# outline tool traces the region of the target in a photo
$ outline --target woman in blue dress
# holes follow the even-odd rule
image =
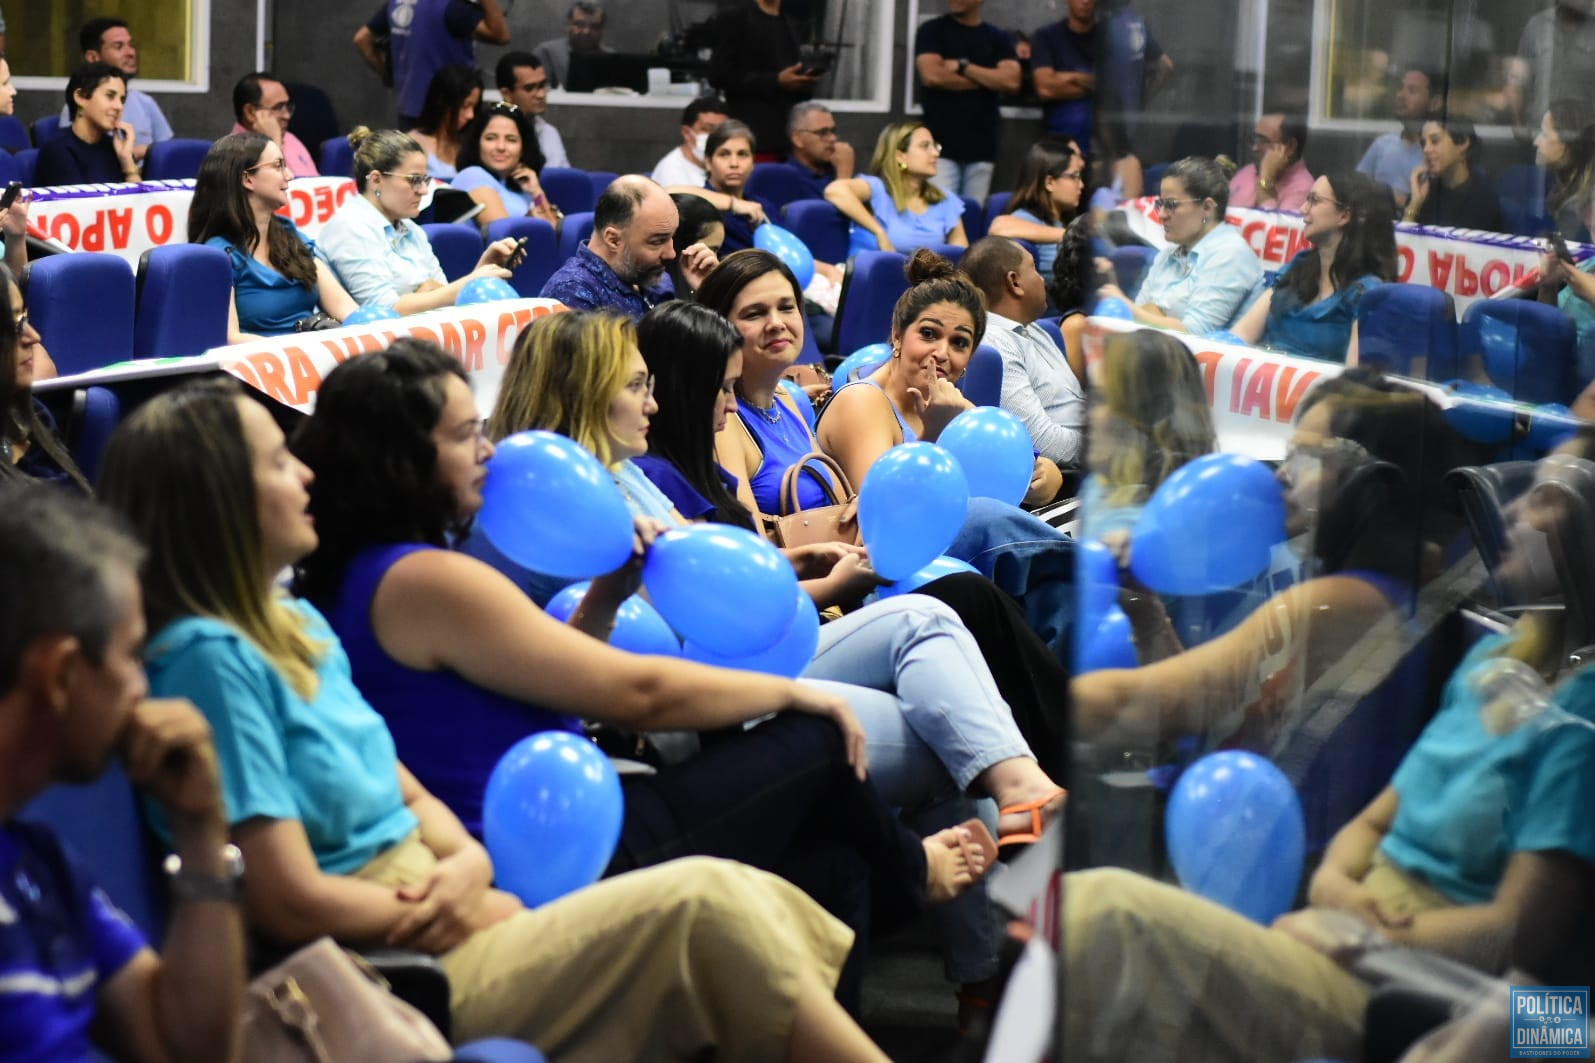
[[[1260,343],[1297,355],[1356,365],[1356,317],[1363,294],[1371,287],[1396,280],[1397,266],[1393,210],[1386,189],[1363,174],[1346,172],[1318,177],[1302,206],[1303,234],[1312,247],[1299,253],[1273,285],[1248,311],[1232,331],[1249,343]]]
[[[946,195],[934,181],[940,148],[930,130],[922,124],[908,122],[888,126],[879,136],[871,165],[872,175],[834,181],[826,188],[826,199],[852,222],[849,256],[862,250],[898,251],[908,255],[922,246],[945,243],[966,247],[969,242],[962,223],[963,202],[959,197]]]
[[[1036,246],[1038,271],[1045,277],[1052,275],[1055,261],[1065,237],[1066,226],[1079,208],[1086,179],[1087,160],[1069,144],[1043,140],[1032,146],[1022,165],[1016,189],[1003,212],[992,220],[988,234],[1025,241]]]
[[[492,222],[508,217],[538,217],[558,227],[563,215],[544,193],[538,177],[545,163],[531,119],[512,104],[496,103],[479,111],[462,134],[458,158],[459,171],[451,183],[453,188],[468,192],[483,208],[476,220],[484,229]]]
[[[232,296],[229,312],[229,342],[236,343],[253,337],[289,334],[318,311],[339,322],[358,307],[331,268],[314,258],[313,245],[289,219],[276,213],[288,203],[288,188],[292,175],[278,145],[261,134],[250,132],[225,136],[212,146],[200,166],[188,220],[188,241],[219,248],[226,253],[232,272]]]

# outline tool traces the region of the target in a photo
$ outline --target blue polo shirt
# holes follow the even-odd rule
[[[637,320],[658,303],[674,298],[674,293],[668,277],[663,278],[659,286],[640,290],[620,279],[605,261],[584,244],[548,280],[539,294],[544,298],[556,299],[571,309],[586,310],[614,310]]]

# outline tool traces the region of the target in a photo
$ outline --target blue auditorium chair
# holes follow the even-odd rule
[[[1119,287],[1126,295],[1133,299],[1138,292],[1145,273],[1158,252],[1154,248],[1138,245],[1129,245],[1115,248],[1110,255]]]
[[[452,282],[474,270],[484,251],[484,244],[480,231],[474,222],[462,223],[431,223],[422,226],[448,281]]]
[[[621,175],[607,171],[588,171],[587,175],[592,189],[593,201],[596,205],[597,198]],[[586,209],[594,209],[590,207]]]
[[[38,152],[38,148],[29,148],[15,153],[14,160],[17,168],[18,180],[26,187],[33,187],[34,183]]]
[[[1547,229],[1557,227],[1546,206],[1546,196],[1550,186],[1551,177],[1545,169],[1532,165],[1518,164],[1505,167],[1496,183],[1496,190],[1503,218],[1508,230],[1519,235],[1538,236]]]
[[[30,318],[64,377],[132,358],[135,314],[135,277],[129,265],[118,256],[102,253],[78,252],[43,257],[31,263],[28,299]]]
[[[993,220],[1005,212],[1012,198],[1013,192],[995,192],[988,196],[985,205],[983,217],[983,230],[988,234]],[[971,244],[975,241],[971,239]]]
[[[940,243],[925,244],[926,249],[935,252],[955,264],[960,260],[967,247],[960,245]]]
[[[1487,571],[1493,579],[1506,547],[1506,508],[1533,483],[1535,462],[1523,460],[1499,462],[1482,466],[1463,466],[1447,471],[1445,478],[1455,494],[1473,542]]]
[[[539,180],[546,197],[567,214],[593,211],[597,196],[593,189],[593,184],[587,172],[575,168],[547,167],[540,172]]]
[[[1056,344],[1060,351],[1067,351],[1067,347],[1060,327],[1061,319],[1056,317],[1037,319],[1035,324],[1044,330]]]
[[[805,312],[804,329],[804,342],[795,364],[814,364],[824,368],[824,356],[818,344],[816,332],[812,325],[809,316]]]
[[[7,151],[0,151],[0,187],[12,181],[21,181],[20,170],[16,158]]]
[[[868,251],[859,253],[849,264],[844,278],[837,315],[835,348],[839,354],[849,354],[868,344],[885,341],[891,332],[891,315],[897,299],[908,289],[904,273],[907,257],[895,252]]]
[[[773,205],[779,210],[794,201],[814,197],[814,189],[811,181],[803,176],[794,165],[787,163],[764,163],[755,166],[746,183],[746,195],[762,199]],[[779,220],[772,216],[771,222]]]
[[[590,239],[594,226],[594,216],[592,211],[566,214],[559,229],[556,251],[556,269],[565,262],[576,255],[577,249]]]
[[[61,132],[59,113],[44,116],[34,121],[31,125],[32,143],[36,149]]]
[[[1480,356],[1488,379],[1521,402],[1569,404],[1574,400],[1585,381],[1576,380],[1576,335],[1571,319],[1558,307],[1522,299],[1491,300],[1482,298],[1471,304],[1463,315],[1459,335],[1459,349],[1464,359]]]
[[[1160,163],[1145,168],[1143,172],[1143,195],[1159,196],[1161,181],[1169,168],[1170,163]]]
[[[972,355],[963,376],[958,383],[959,390],[972,402],[979,406],[1000,406],[1003,375],[1003,366],[1000,353],[992,346],[980,345]]]
[[[0,116],[0,147],[9,152],[16,152],[32,146],[32,144],[27,127],[13,115]]]
[[[86,480],[93,484],[97,479],[105,447],[123,415],[123,407],[118,393],[111,388],[100,386],[75,389],[70,415],[66,424],[64,439]]]
[[[173,357],[196,355],[228,343],[229,304],[232,288],[232,271],[227,252],[204,244],[170,244],[149,249],[140,258],[137,275],[133,354],[135,358]]]
[[[960,196],[964,206],[962,214],[962,220],[965,233],[969,243],[973,243],[984,236],[986,232],[985,217],[985,208],[981,203],[969,196]]]
[[[212,145],[213,141],[190,138],[174,138],[151,144],[144,160],[142,171],[144,179],[148,181],[190,179],[197,177],[201,163]]]
[[[1456,314],[1450,294],[1430,286],[1388,282],[1371,288],[1361,298],[1357,314],[1359,364],[1378,366],[1389,371],[1407,375],[1420,375],[1429,380],[1447,380],[1458,376]],[[1415,373],[1414,359],[1425,358],[1422,374]]]
[[[506,237],[517,239],[527,238],[524,260],[513,272],[510,282],[517,292],[524,297],[537,297],[548,280],[557,268],[557,244],[554,226],[539,218],[513,217],[489,223],[485,240],[490,243]]]
[[[334,136],[321,143],[318,164],[320,175],[335,177],[352,177],[354,149],[347,139],[341,136]]]
[[[816,260],[836,264],[844,262],[848,258],[849,242],[849,222],[835,207],[824,199],[800,199],[787,204],[782,211],[783,226],[799,237],[808,248]]]

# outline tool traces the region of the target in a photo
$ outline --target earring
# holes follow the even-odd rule
[[[377,202],[381,202],[381,192],[379,187],[378,189],[374,190],[374,196]]]
[[[892,348],[891,358],[896,359],[900,357],[901,352],[898,346],[894,345]]]
[[[898,161],[899,171],[906,171],[907,167],[905,163],[900,160]]]

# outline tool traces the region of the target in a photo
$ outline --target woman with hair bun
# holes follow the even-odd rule
[[[316,247],[316,256],[331,266],[347,291],[359,304],[389,307],[401,315],[453,305],[464,285],[480,277],[509,278],[506,266],[514,252],[515,241],[507,237],[488,245],[472,272],[448,282],[424,232],[413,220],[421,209],[421,200],[431,184],[424,151],[412,137],[394,130],[373,131],[361,125],[347,136],[354,149],[353,174],[358,195],[347,200],[323,230]]]
[[[1190,156],[1171,165],[1162,180],[1156,205],[1169,245],[1155,257],[1132,301],[1117,285],[1104,285],[1101,296],[1126,299],[1138,323],[1200,335],[1229,327],[1246,308],[1246,301],[1263,277],[1262,266],[1238,229],[1225,223],[1232,163]]]
[[[1298,254],[1280,275],[1271,291],[1265,293],[1235,326],[1234,332],[1248,343],[1260,343],[1299,355],[1355,365],[1357,312],[1362,296],[1371,287],[1396,280],[1397,266],[1393,211],[1387,189],[1368,177],[1351,171],[1318,177],[1302,205],[1303,235],[1311,246]]]

